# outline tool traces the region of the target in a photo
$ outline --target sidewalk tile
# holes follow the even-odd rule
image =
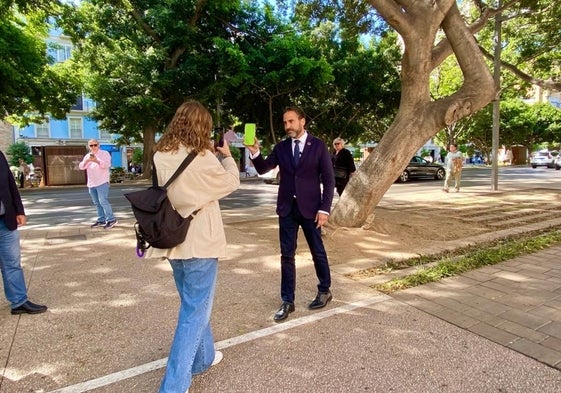
[[[519,270],[517,273],[525,276],[529,278],[540,280],[544,280],[548,278],[549,276],[548,274],[544,274],[544,272],[540,272],[533,270],[524,268],[524,269]]]
[[[561,339],[553,337],[549,337],[540,343],[540,344],[544,346],[559,352],[561,352]]]
[[[561,352],[551,349],[539,344],[534,343],[523,338],[516,341],[506,346],[549,365],[554,366],[560,362],[561,362]]]
[[[561,311],[561,296],[559,296],[555,298],[548,301],[543,304],[546,306],[551,307],[557,309]]]
[[[539,295],[534,291],[523,291],[519,293],[515,293],[515,296],[508,297],[506,296],[498,299],[498,301],[509,306],[519,308],[525,311],[527,311],[541,305],[550,300],[555,298],[555,294],[550,292],[539,293]]]
[[[502,283],[497,282],[497,279],[493,279],[495,280],[484,282],[482,282],[480,286],[483,287],[492,289],[508,295],[512,294],[512,287],[505,285]]]
[[[554,321],[546,325],[541,327],[538,329],[539,331],[559,339],[561,339],[561,322]]]
[[[529,340],[535,343],[540,343],[549,337],[547,334],[543,333],[514,322],[507,320],[502,323],[494,327],[496,327],[506,331],[515,335]]]
[[[470,306],[495,315],[499,315],[511,309],[510,307],[495,301],[471,294],[459,294],[456,300],[457,300]]]
[[[474,318],[472,318],[460,312],[447,308],[443,308],[432,313],[431,314],[438,317],[443,320],[465,329],[469,329],[471,327],[480,323],[482,323]]]
[[[546,318],[548,318],[553,321],[561,322],[561,313],[558,309],[554,308],[544,305],[540,305],[540,306],[533,308],[528,311],[530,314]]]
[[[461,312],[463,313],[471,308],[470,306],[464,303],[459,302],[449,297],[445,296],[437,298],[435,300],[434,298],[433,302],[441,305],[448,309],[451,309],[456,311],[457,312]]]
[[[432,301],[418,296],[411,297],[407,297],[402,293],[398,293],[391,296],[397,299],[404,302],[418,309],[428,313],[432,314],[441,310],[445,307]]]
[[[472,308],[465,311],[465,314],[478,320],[486,323],[492,326],[496,326],[504,322],[505,320],[497,316],[481,310],[474,308]]]
[[[511,309],[506,312],[500,315],[500,317],[527,327],[531,329],[538,329],[543,326],[551,322],[549,318],[542,316],[530,314],[526,312],[516,309]]]
[[[464,273],[462,273],[461,277],[466,277],[476,281],[480,283],[493,280],[495,277],[494,275],[480,271],[481,270],[472,270],[472,271]]]
[[[516,273],[514,272],[503,271],[494,274],[495,276],[511,282],[525,282],[527,281],[527,277],[525,275]]]
[[[516,335],[512,334],[501,329],[495,327],[483,322],[480,322],[468,328],[468,330],[479,335],[484,337],[501,345],[508,346],[520,338]]]
[[[492,300],[501,298],[509,295],[503,291],[501,291],[484,286],[480,285],[469,288],[468,287],[465,291],[472,294],[486,298]]]

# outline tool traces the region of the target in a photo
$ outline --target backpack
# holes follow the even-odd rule
[[[171,248],[176,246],[184,241],[191,222],[199,210],[195,211],[186,217],[181,216],[172,205],[167,196],[167,188],[184,170],[196,156],[196,152],[191,152],[185,159],[172,176],[162,187],[158,186],[157,171],[153,160],[152,177],[152,186],[147,189],[124,194],[130,203],[134,214],[137,221],[134,226],[136,234],[137,242],[136,252],[139,257],[142,257],[147,249],[151,247],[166,249]]]

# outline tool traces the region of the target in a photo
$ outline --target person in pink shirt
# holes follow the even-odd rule
[[[92,228],[97,227],[102,227],[106,229],[112,228],[117,222],[108,199],[111,161],[111,156],[109,152],[100,149],[99,142],[94,139],[88,141],[90,152],[85,155],[78,167],[82,170],[86,170],[87,176],[87,186],[93,202],[97,209],[98,218],[95,223],[91,225]]]

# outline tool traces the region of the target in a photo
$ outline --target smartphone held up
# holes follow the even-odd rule
[[[222,128],[215,128],[213,132],[213,137],[215,149],[217,147],[223,147],[224,143],[224,129]]]
[[[251,146],[255,144],[256,132],[256,124],[254,123],[246,123],[245,125],[244,134],[244,138],[243,142],[245,146],[246,145]]]

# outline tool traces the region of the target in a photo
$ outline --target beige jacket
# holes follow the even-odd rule
[[[207,151],[204,155],[199,154],[186,169],[168,188],[168,196],[171,203],[184,217],[196,210],[201,209],[191,223],[185,241],[174,248],[164,249],[149,248],[145,257],[149,258],[162,257],[172,259],[208,258],[226,257],[226,239],[218,200],[228,195],[237,189],[240,185],[239,170],[233,158],[229,157],[224,159],[221,163],[212,151]],[[167,152],[156,152],[154,159],[157,171],[159,185],[163,185],[173,174],[188,154],[187,149],[182,148],[175,154]]]

